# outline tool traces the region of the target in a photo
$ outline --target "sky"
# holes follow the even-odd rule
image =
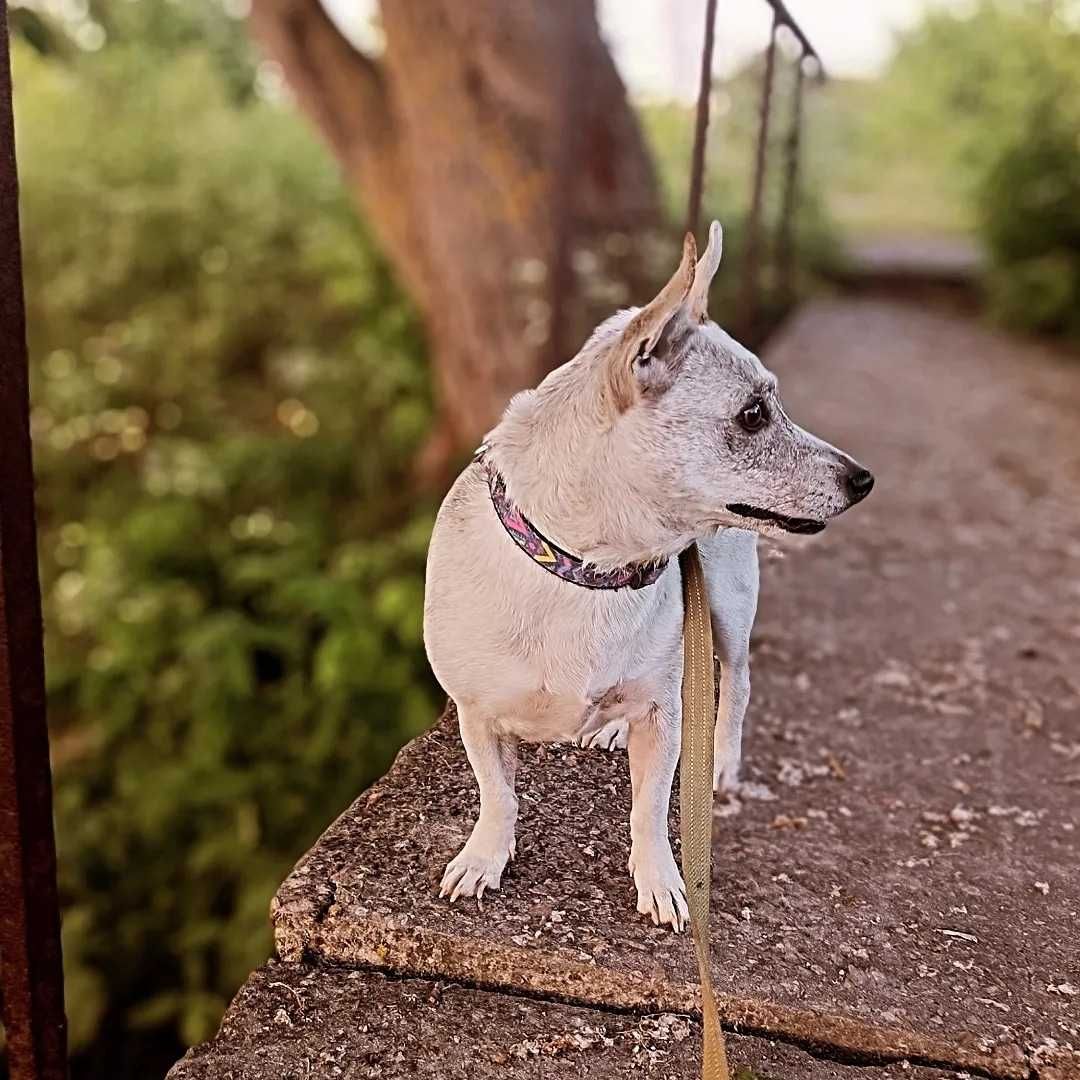
[[[597,0],[602,29],[627,84],[636,96],[692,100],[696,95],[706,0]],[[880,72],[890,58],[895,31],[913,25],[929,7],[958,6],[958,0],[785,0],[790,11],[820,55],[829,73],[840,76],[871,76]],[[763,0],[718,0],[713,69],[722,77],[767,43],[772,11]]]
[[[638,98],[694,100],[696,93],[706,0],[596,0],[602,30],[631,93]],[[842,76],[870,76],[880,71],[889,58],[894,30],[911,25],[931,6],[958,6],[964,0],[787,0],[787,7],[817,49],[829,73]],[[765,0],[718,0],[714,69],[721,76],[766,44],[771,15]],[[376,0],[324,0],[325,5],[341,26],[363,38],[368,37]]]

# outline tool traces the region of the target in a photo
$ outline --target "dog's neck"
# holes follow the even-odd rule
[[[672,520],[666,487],[637,464],[632,431],[612,421],[611,404],[604,393],[602,359],[584,354],[548,376],[538,388],[515,396],[502,421],[489,436],[487,457],[504,478],[508,496],[544,536],[599,569],[649,562],[674,556],[694,539],[693,532]]]

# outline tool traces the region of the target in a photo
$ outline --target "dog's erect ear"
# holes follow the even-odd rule
[[[682,306],[695,282],[696,245],[692,234],[686,233],[681,262],[673,276],[650,303],[635,314],[611,354],[609,380],[613,398],[618,410],[623,412],[632,405],[636,396],[634,361],[651,355],[667,326]]]
[[[708,296],[710,286],[721,260],[723,241],[723,233],[719,222],[714,220],[710,226],[708,243],[706,249],[697,265],[694,280],[687,299],[689,315],[694,322],[703,323],[708,317]]]

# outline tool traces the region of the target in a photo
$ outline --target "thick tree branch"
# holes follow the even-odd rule
[[[251,10],[251,22],[256,35],[269,55],[281,65],[288,82],[302,109],[310,116],[341,160],[347,162],[356,149],[355,133],[362,117],[366,121],[365,138],[382,141],[390,136],[390,120],[387,110],[387,94],[381,73],[376,63],[355,49],[336,28],[318,0],[254,0]]]
[[[425,464],[474,445],[496,420],[512,393],[531,384],[575,348],[585,329],[580,285],[570,258],[578,245],[590,245],[596,252],[626,250],[626,243],[607,243],[611,233],[632,233],[657,219],[658,203],[651,161],[588,0],[382,0],[386,51],[377,62],[357,52],[333,25],[318,0],[253,0],[251,26],[270,56],[280,64],[301,108],[312,118],[342,164],[371,225],[425,318],[441,416]],[[553,344],[552,306],[561,330]]]
[[[327,141],[369,213],[368,218],[403,277],[405,285],[422,306],[430,292],[430,274],[411,208],[410,183],[403,159],[391,95],[380,65],[351,46],[327,15],[319,0],[253,0],[250,19],[252,28],[267,55],[278,63],[299,105]]]

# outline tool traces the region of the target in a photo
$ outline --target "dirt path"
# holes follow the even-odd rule
[[[849,264],[848,275],[851,279],[867,281],[894,280],[948,281],[975,284],[985,262],[984,252],[973,238],[963,234],[927,234],[920,235],[898,234],[856,239],[846,245],[846,253]]]
[[[1074,930],[1080,898],[1080,359],[996,335],[972,321],[881,300],[811,304],[791,323],[768,354],[793,417],[855,453],[877,473],[879,485],[864,507],[829,529],[822,542],[767,565],[755,644],[755,687],[749,769],[781,798],[733,818],[727,865],[752,916],[739,930],[747,974],[766,950],[784,958],[763,981],[773,992],[942,1032],[970,1031],[1032,1050],[1051,1040],[1080,1046],[1080,943]],[[792,883],[777,891],[776,876],[785,872]]]

